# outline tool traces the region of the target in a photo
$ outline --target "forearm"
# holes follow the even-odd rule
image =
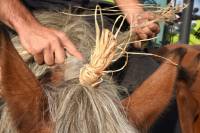
[[[18,32],[22,29],[29,26],[33,25],[37,25],[39,24],[35,18],[32,15],[22,4],[20,0],[0,0],[0,6],[1,4],[0,13],[0,21],[1,21],[10,27]]]
[[[127,19],[129,22],[130,24],[132,20],[133,22],[134,20],[133,21],[134,17],[133,15],[137,15],[144,11],[142,6],[138,4],[140,4],[141,3],[137,0],[115,0],[115,1],[124,14],[127,15]]]

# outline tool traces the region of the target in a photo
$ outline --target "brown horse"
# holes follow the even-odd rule
[[[200,86],[199,82],[200,76],[199,72],[200,68],[200,55],[199,46],[178,45],[177,45],[171,45],[164,47],[157,51],[163,55],[170,51],[174,50],[176,48],[181,48],[179,47],[185,48],[187,49],[187,53],[183,59],[181,63],[181,65],[187,72],[187,76],[185,78],[182,74],[178,75],[180,76],[176,84],[176,96],[178,108],[180,123],[182,132],[185,133],[196,133],[200,132],[199,114],[200,108],[199,109],[200,99]]]

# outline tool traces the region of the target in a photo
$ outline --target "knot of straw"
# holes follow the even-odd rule
[[[97,30],[96,41],[96,45],[94,50],[90,58],[90,60],[89,64],[86,64],[80,71],[80,77],[79,75],[80,84],[84,86],[91,86],[93,87],[97,85],[101,82],[101,77],[103,76],[104,72],[104,71],[112,61],[113,57],[114,57],[117,45],[117,42],[112,32],[107,29],[103,29],[101,35],[99,29],[95,29]]]

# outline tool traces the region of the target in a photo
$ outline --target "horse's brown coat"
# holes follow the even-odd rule
[[[1,79],[1,83],[3,87],[2,92],[2,96],[3,98],[6,102],[10,112],[13,119],[14,124],[20,133],[33,133],[37,132],[44,133],[49,133],[48,124],[48,113],[44,114],[43,113],[46,105],[46,101],[43,94],[40,84],[32,73],[18,54],[17,52],[10,41],[8,36],[5,31],[1,28],[0,31],[0,59],[1,72],[2,76]]]
[[[199,74],[200,66],[200,51],[199,46],[178,45],[169,45],[167,46],[162,48],[155,52],[163,56],[170,51],[171,51],[177,48],[185,48],[187,49],[187,53],[183,59],[181,63],[181,65],[187,72],[187,76],[179,77],[178,81],[176,83],[176,97],[178,109],[180,125],[183,133],[199,133],[200,131],[200,120],[199,116],[200,110],[200,72]],[[183,76],[180,73],[179,76]]]
[[[164,62],[146,81],[143,82],[141,86],[137,88],[135,92],[129,96],[129,97],[122,101],[128,113],[129,118],[130,118],[137,127],[141,129],[145,129],[149,127],[158,117],[163,111],[169,103],[172,96],[173,92],[174,85],[176,81],[178,70],[178,68],[168,62]],[[181,60],[186,51],[184,53],[184,49],[177,49],[174,53],[170,54],[169,58],[178,64]]]

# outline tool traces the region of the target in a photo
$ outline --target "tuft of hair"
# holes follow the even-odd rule
[[[71,133],[77,132],[75,133],[134,133],[137,131],[129,123],[126,117],[118,95],[117,89],[120,86],[116,86],[114,82],[113,83],[110,79],[106,79],[96,88],[89,87],[85,87],[79,84],[79,80],[75,79],[67,81],[58,87],[54,87],[47,84],[44,86],[45,90],[49,103],[49,108],[52,120],[55,124],[55,133],[62,133],[66,132]]]

